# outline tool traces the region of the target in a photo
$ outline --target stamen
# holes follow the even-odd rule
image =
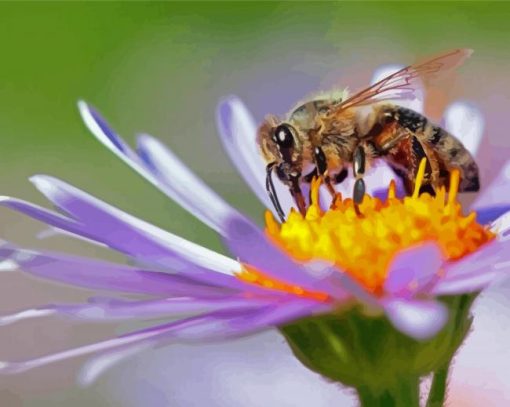
[[[392,179],[390,182],[388,190],[387,200],[396,198],[396,184],[394,180]]]
[[[455,202],[457,197],[457,195],[460,179],[460,173],[458,169],[455,169],[450,172],[450,185],[448,195],[448,203],[451,207]]]
[[[317,177],[312,178],[311,187],[311,192],[310,196],[311,198],[311,204],[319,206],[319,188],[321,184],[321,179]]]
[[[426,158],[422,158],[419,165],[418,171],[416,177],[414,190],[412,196],[412,198],[416,198],[419,196],[419,192],[421,188],[423,181],[425,173],[426,163]]]
[[[265,220],[266,226],[268,229],[269,234],[273,234],[278,233],[280,228],[271,211],[267,210],[266,209],[264,216],[265,216]]]
[[[425,178],[426,160],[422,159],[418,169],[413,194],[402,199],[397,198],[395,181],[388,186],[388,198],[384,201],[365,194],[359,208],[364,217],[356,216],[355,205],[352,199],[343,199],[338,193],[329,210],[324,212],[319,205],[319,195],[320,179],[313,180],[311,187],[311,203],[304,217],[292,210],[286,221],[280,225],[270,214],[266,214],[266,232],[272,240],[298,262],[324,260],[336,265],[368,290],[377,295],[384,295],[384,286],[393,258],[402,250],[427,242],[436,242],[447,260],[454,261],[478,250],[481,246],[495,238],[494,234],[486,227],[477,223],[475,213],[464,215],[456,196],[461,174],[456,170],[452,170],[447,202],[445,187],[437,187],[436,196],[418,194]],[[244,271],[239,277],[251,283],[294,294],[317,299],[328,299],[327,294],[307,292],[300,288],[273,279],[244,265]]]

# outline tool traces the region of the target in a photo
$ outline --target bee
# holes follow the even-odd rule
[[[300,212],[304,215],[306,211],[306,204],[301,188],[303,182],[310,182],[314,176],[320,177],[332,195],[335,195],[334,184],[338,184],[345,180],[350,166],[355,178],[352,197],[357,214],[366,189],[363,175],[375,160],[384,160],[402,180],[407,195],[412,193],[420,161],[426,157],[426,169],[420,192],[433,195],[440,186],[448,187],[451,170],[458,169],[460,173],[459,192],[478,191],[480,187],[478,167],[473,157],[458,139],[419,113],[392,102],[413,97],[422,82],[428,81],[461,65],[473,51],[466,49],[456,49],[404,68],[388,76],[369,87],[346,98],[339,96],[315,99],[302,104],[290,113],[284,121],[272,115],[266,117],[257,132],[257,144],[266,164],[266,189],[277,212],[283,222],[285,217],[274,188],[272,176],[273,172],[287,186]],[[304,172],[311,168],[311,173]]]

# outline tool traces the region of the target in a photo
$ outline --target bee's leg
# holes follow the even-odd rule
[[[426,160],[425,174],[425,178],[428,182],[422,184],[419,191],[419,194],[428,193],[432,196],[436,195],[433,187],[430,182],[432,182],[432,167],[431,162],[424,148],[419,140],[416,136],[413,136],[411,141],[412,145],[412,151],[414,156],[414,160],[416,164],[414,167],[413,176],[413,182],[414,182],[419,165],[422,159],[425,158]]]
[[[388,161],[403,169],[395,171],[398,176],[402,179],[407,194],[411,195],[414,190],[415,180],[419,164],[423,158],[427,158],[427,164],[425,174],[425,178],[419,192],[435,195],[435,191],[433,185],[433,169],[429,158],[426,151],[419,138],[428,126],[428,121],[424,116],[409,109],[397,106],[393,106],[382,111],[378,121],[370,131],[369,135],[373,142],[374,147],[380,156],[385,156]]]
[[[317,146],[314,150],[315,161],[316,165],[316,169],[318,173],[322,178],[328,190],[332,197],[335,197],[336,193],[334,188],[330,177],[328,173],[327,162],[326,157],[321,147]]]
[[[363,178],[364,172],[365,174],[366,160],[365,151],[361,145],[358,145],[355,150],[353,156],[353,173],[356,179],[353,189],[353,197],[354,207],[357,214],[361,215],[359,208],[365,194],[365,184]]]
[[[289,189],[290,192],[298,208],[298,209],[302,216],[306,216],[306,203],[300,187],[300,183],[299,182],[300,176],[296,176],[291,178],[291,183]]]
[[[302,176],[302,181],[308,184],[312,182],[313,178],[318,176],[317,168],[314,168],[313,170],[308,173],[308,174],[303,177]]]
[[[285,215],[278,199],[272,178],[272,173],[275,167],[275,163],[269,163],[266,168],[266,189],[272,203],[282,223],[285,221]]]
[[[400,166],[395,165],[390,162],[390,165],[395,173],[402,181],[407,195],[412,195],[415,188],[415,182],[420,162],[424,158],[427,160],[425,170],[424,178],[418,194],[427,193],[435,197],[435,190],[432,184],[433,174],[433,168],[425,150],[421,143],[416,136],[410,136],[402,141],[394,147],[395,155],[398,156],[402,151],[409,152],[408,159],[405,170]]]
[[[306,175],[302,177],[301,181],[307,184],[310,184],[314,178],[318,177],[318,172],[316,167]],[[308,197],[309,202],[312,202],[312,190],[310,187]]]
[[[343,169],[332,177],[333,178],[330,177],[332,183],[336,185],[340,184],[341,183],[346,179],[348,175],[348,172],[347,168],[343,168]],[[306,183],[311,183],[314,177],[318,177],[318,175],[317,168],[315,168],[302,178],[302,181]]]
[[[412,195],[413,185],[410,181],[412,181],[408,175],[407,172],[396,166],[390,163],[389,164],[390,166],[393,171],[396,175],[401,181],[407,195]]]
[[[335,175],[333,179],[333,183],[336,185],[341,183],[346,179],[348,175],[348,171],[347,168],[343,168],[340,172]]]

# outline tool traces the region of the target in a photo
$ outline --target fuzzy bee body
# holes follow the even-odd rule
[[[423,158],[427,159],[425,175],[420,192],[434,193],[439,187],[448,186],[450,171],[457,168],[460,174],[459,192],[478,191],[480,186],[477,166],[472,156],[459,140],[442,128],[432,123],[423,115],[407,108],[385,101],[384,96],[391,91],[408,91],[416,78],[426,78],[442,70],[456,66],[471,54],[469,50],[455,50],[446,54],[403,69],[366,89],[346,99],[339,97],[321,98],[309,101],[299,106],[290,113],[284,122],[270,115],[259,128],[257,140],[262,154],[268,164],[267,179],[268,191],[281,218],[284,218],[272,185],[271,173],[274,169],[277,175],[288,187],[302,213],[306,210],[300,187],[300,183],[309,181],[314,175],[322,177],[331,194],[336,193],[332,184],[340,182],[347,176],[347,168],[351,167],[356,180],[353,191],[353,199],[357,210],[365,191],[363,176],[374,160],[385,160],[402,180],[407,193],[412,193],[419,164]]]
[[[353,155],[358,146],[363,147],[367,168],[373,160],[381,159],[387,162],[402,179],[407,192],[411,193],[414,188],[414,181],[419,164],[422,158],[428,159],[423,187],[425,191],[431,193],[441,186],[448,186],[450,171],[455,168],[460,170],[461,180],[459,187],[460,192],[478,191],[479,187],[478,169],[473,157],[460,141],[445,130],[431,122],[423,115],[401,106],[389,103],[373,104],[370,108],[351,108],[336,116],[316,116],[315,126],[308,130],[302,127],[290,117],[288,122],[296,128],[298,133],[311,140],[310,146],[320,146],[327,159],[328,172],[332,176],[353,163]]]

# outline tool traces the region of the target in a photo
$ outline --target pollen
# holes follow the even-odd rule
[[[383,288],[392,260],[402,250],[426,242],[436,242],[446,259],[453,261],[472,253],[495,237],[486,227],[478,223],[474,212],[464,215],[457,197],[460,175],[458,170],[452,170],[448,191],[443,187],[439,188],[434,197],[427,193],[418,194],[423,181],[426,161],[422,160],[416,177],[414,193],[401,199],[397,198],[393,180],[389,186],[386,200],[365,195],[359,207],[360,215],[356,213],[352,199],[344,199],[338,193],[327,212],[321,209],[319,198],[320,181],[316,179],[311,184],[311,203],[304,217],[296,211],[291,211],[286,221],[280,225],[268,210],[265,215],[267,235],[280,247],[296,260],[302,262],[319,259],[331,262],[350,275],[369,291],[377,295],[383,294]],[[259,285],[267,277],[260,277],[257,271],[252,270],[248,273]],[[293,288],[278,286],[287,292],[297,289]],[[317,296],[318,293],[302,293],[300,295]]]

